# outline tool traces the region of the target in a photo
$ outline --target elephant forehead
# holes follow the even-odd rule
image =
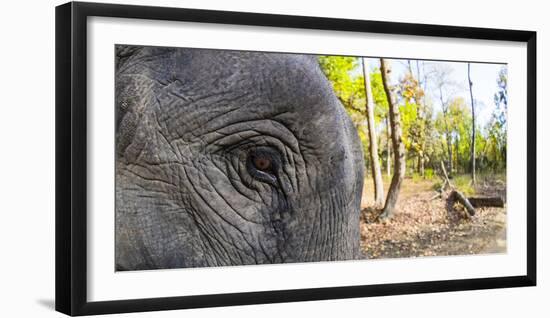
[[[139,91],[141,102],[136,108],[154,108],[152,112],[174,138],[183,138],[190,135],[197,136],[232,125],[243,123],[250,127],[252,122],[262,126],[262,120],[276,120],[292,131],[297,138],[303,139],[312,134],[317,136],[313,140],[320,141],[319,133],[327,139],[338,141],[341,134],[342,107],[334,95],[330,85],[321,71],[314,56],[290,54],[194,49],[144,47],[119,66],[117,73],[120,83],[140,82],[138,86],[147,88]],[[126,87],[136,87],[127,83]]]
[[[263,97],[272,100],[296,98],[303,99],[304,95],[314,98],[324,92],[328,84],[318,65],[315,55],[309,55],[221,50],[177,48],[143,47],[134,48],[121,45],[118,49],[117,74],[143,76],[147,77],[161,85],[166,85],[177,81],[181,89],[187,93],[197,97],[238,90],[262,93]],[[304,94],[304,89],[308,89],[308,94]]]
[[[176,49],[173,55],[173,60],[169,63],[175,67],[176,76],[191,87],[217,91],[232,90],[252,90],[256,92],[261,91],[273,99],[283,96],[287,98],[297,94],[303,95],[302,88],[323,84],[320,79],[324,78],[318,66],[315,56],[309,55],[221,50],[183,49]],[[284,95],[279,95],[280,91],[285,91]]]
[[[131,134],[119,131],[119,135],[128,139],[125,145],[135,136],[145,136],[149,130],[161,130],[170,140],[181,139],[185,141],[204,137],[209,133],[230,129],[237,134],[249,131],[266,135],[274,133],[288,141],[308,142],[314,150],[321,143],[325,150],[335,143],[343,143],[343,109],[334,94],[328,81],[320,69],[315,56],[311,55],[176,48],[117,46],[117,94],[118,118],[120,130],[130,130]]]

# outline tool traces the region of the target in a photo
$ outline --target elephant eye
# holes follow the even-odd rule
[[[265,147],[261,147],[249,151],[247,160],[246,164],[249,174],[257,180],[273,184],[276,184],[277,176],[277,170],[280,166],[281,162],[279,153],[273,149]]]
[[[253,160],[254,165],[258,170],[263,171],[268,171],[271,169],[272,163],[271,159],[270,158],[258,156],[259,157],[254,157]]]

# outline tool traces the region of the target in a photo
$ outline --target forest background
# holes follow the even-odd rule
[[[468,195],[474,204],[477,197],[506,200],[507,111],[508,105],[507,68],[505,64],[354,57],[350,56],[319,56],[320,67],[332,84],[334,91],[357,128],[363,146],[366,172],[362,204],[362,245],[366,256],[370,258],[470,254],[504,252],[506,248],[506,211],[503,204],[483,206],[475,212],[469,201],[460,206],[459,196],[468,201]]]

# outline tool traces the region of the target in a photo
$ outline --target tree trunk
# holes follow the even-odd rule
[[[422,150],[419,151],[418,160],[418,164],[417,168],[420,175],[420,176],[424,177],[424,158]]]
[[[385,118],[386,122],[386,129],[387,135],[386,144],[387,148],[386,159],[386,172],[388,177],[392,176],[391,175],[391,142],[391,137],[389,119],[389,112]]]
[[[470,71],[470,63],[468,63],[468,77],[469,87],[471,102],[472,124],[472,128],[471,151],[471,173],[472,181],[475,185],[476,180],[475,169],[476,169],[475,158],[475,149],[476,133],[475,124],[476,120],[475,113],[475,107],[472,88],[473,84],[471,80]]]
[[[447,106],[443,99],[442,87],[440,86],[439,88],[441,105],[444,118],[445,128],[445,134],[447,146],[448,155],[447,168],[449,173],[452,174],[453,170],[453,157],[452,142],[452,138],[449,125],[447,115],[448,117],[448,111]]]
[[[455,144],[455,161],[454,165],[455,169],[457,172],[457,174],[461,172],[459,172],[460,165],[460,161],[459,154],[460,156],[459,149],[459,145],[458,140],[455,139],[454,146]]]
[[[365,87],[367,122],[368,122],[369,142],[369,148],[371,163],[371,167],[375,193],[375,206],[382,206],[384,199],[384,194],[383,185],[378,154],[377,141],[374,117],[374,101],[372,93],[369,73],[368,68],[368,61],[363,57],[363,70]]]
[[[424,125],[422,127],[420,142],[420,147],[419,170],[420,174],[423,178],[425,175],[425,155],[426,133],[426,116],[425,111],[426,113],[426,107],[424,103],[425,100],[424,97],[420,97],[417,101],[418,107],[424,111],[419,112],[419,117],[421,121],[424,121]],[[424,85],[427,80],[421,81],[419,60],[416,60],[416,69],[417,73],[418,87],[425,92],[425,88],[423,88],[423,83]]]
[[[386,59],[380,58],[381,68],[382,80],[389,107],[390,123],[392,134],[392,142],[394,157],[394,172],[389,190],[387,196],[384,208],[380,218],[390,218],[394,213],[394,209],[399,195],[401,184],[404,178],[405,172],[405,149],[402,141],[401,120],[398,106],[393,95],[390,79],[391,67]]]

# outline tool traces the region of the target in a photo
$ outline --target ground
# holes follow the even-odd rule
[[[366,257],[370,259],[408,257],[501,253],[506,253],[506,208],[477,208],[475,216],[468,218],[461,206],[447,204],[445,192],[442,197],[435,197],[438,180],[427,180],[420,178],[406,178],[403,183],[395,214],[391,219],[382,221],[378,219],[379,211],[373,207],[373,190],[372,179],[366,178],[362,202],[361,233],[361,246]],[[480,196],[501,196],[506,200],[505,181],[494,176],[479,178],[475,186],[471,187],[471,193]],[[387,191],[390,181],[386,179],[384,191]]]

